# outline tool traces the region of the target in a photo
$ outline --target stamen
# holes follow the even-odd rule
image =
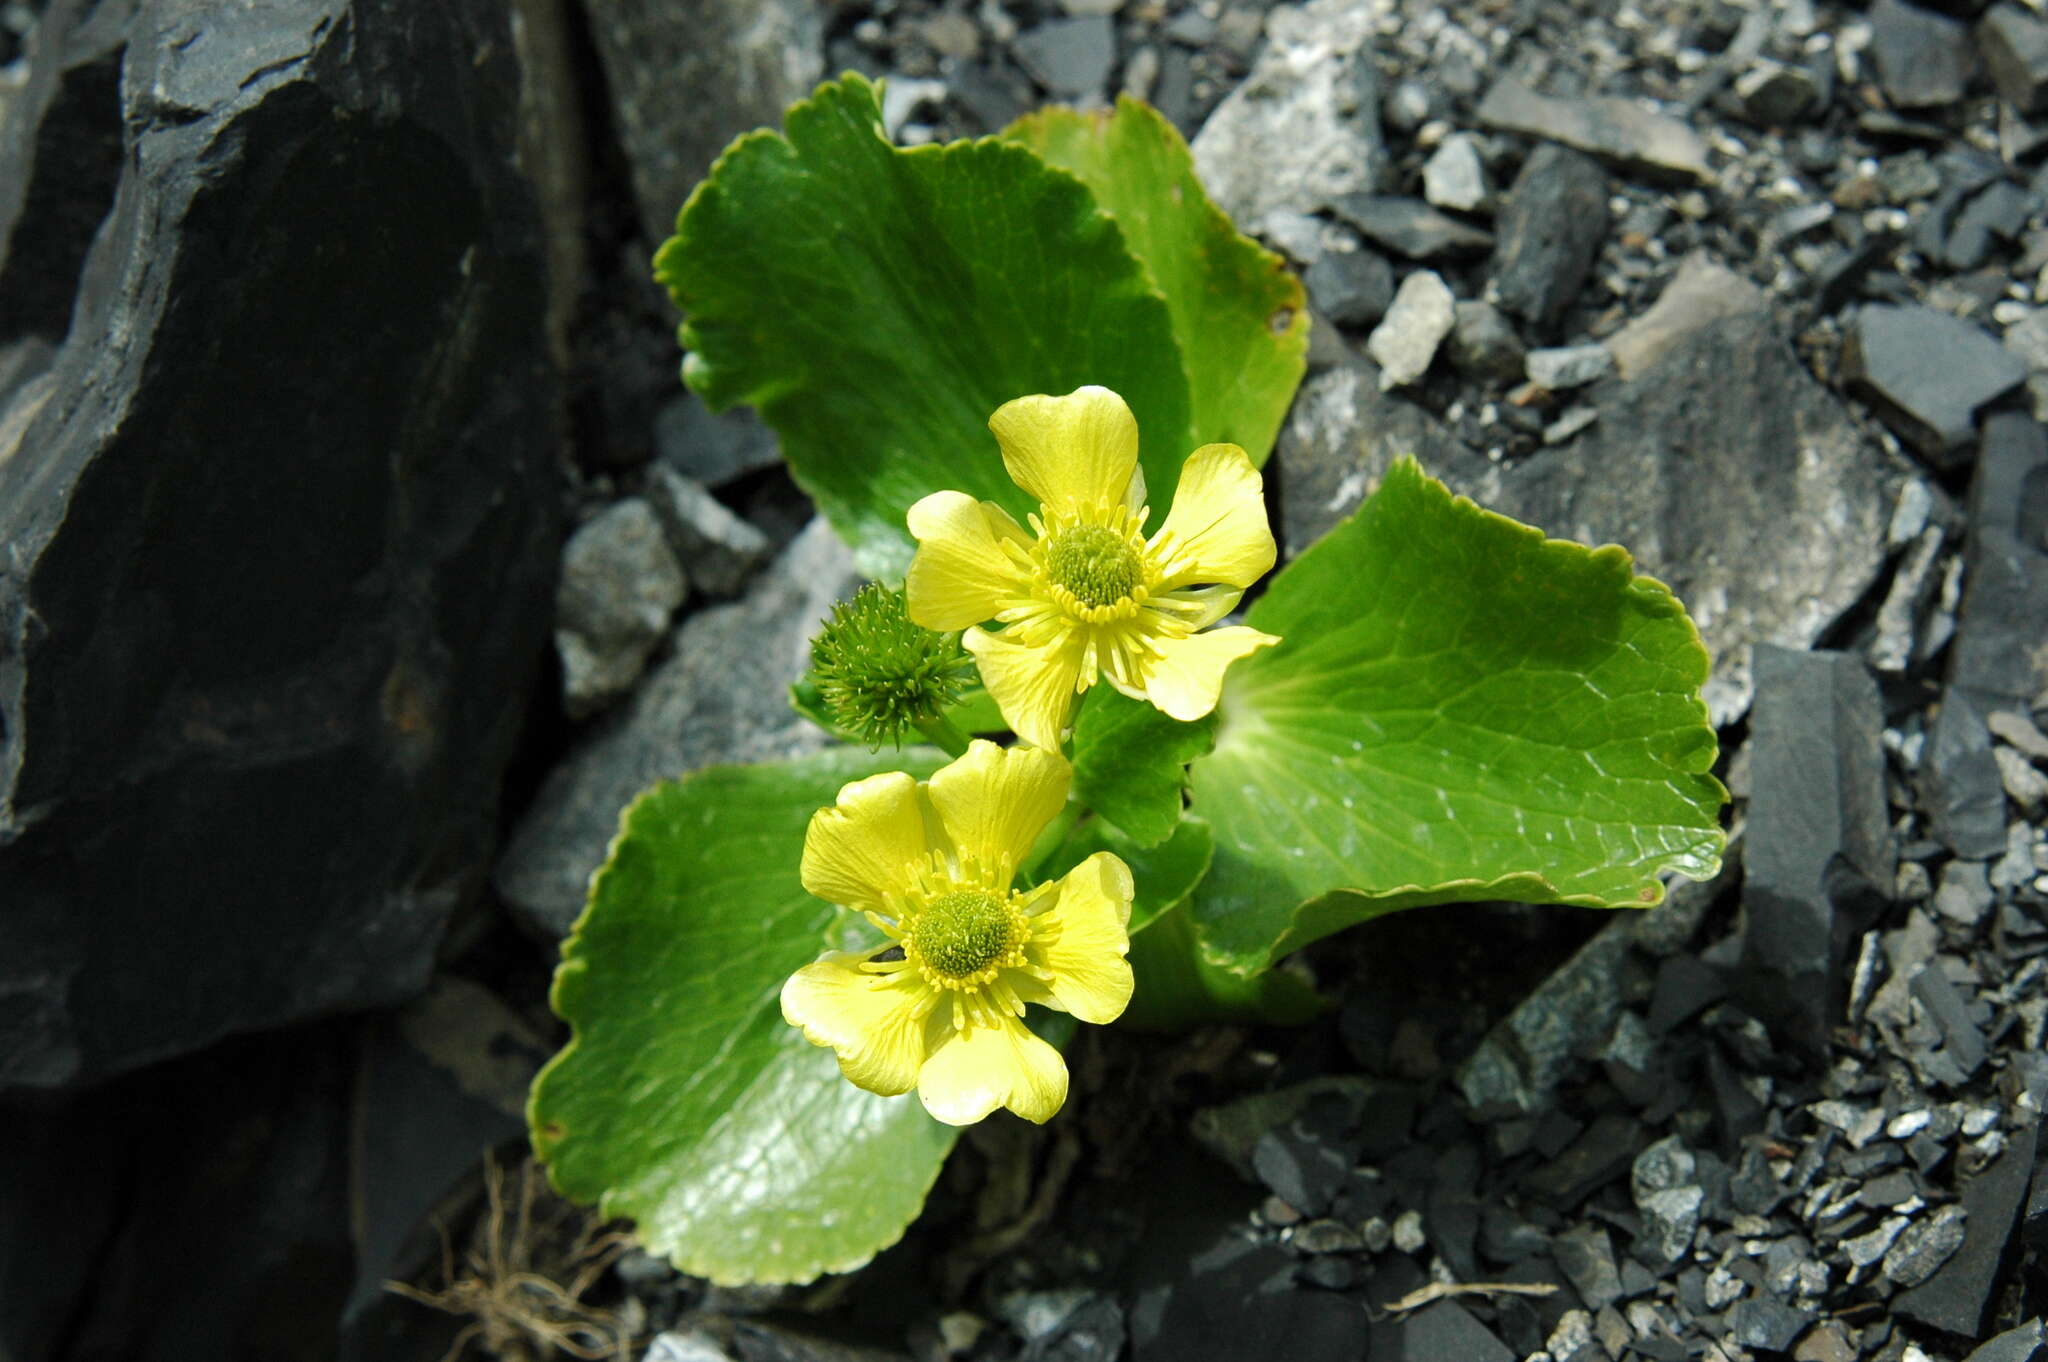
[[[1047,577],[1085,607],[1099,609],[1115,606],[1131,597],[1144,583],[1145,575],[1142,561],[1127,536],[1105,525],[1081,524],[1059,530],[1044,544],[1043,559]]]

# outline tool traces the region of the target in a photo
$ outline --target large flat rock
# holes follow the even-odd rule
[[[531,188],[513,164],[518,82],[504,7],[486,0],[283,0],[269,5],[147,3],[125,37],[121,114],[128,141],[118,188],[87,260],[68,338],[47,373],[16,392],[36,407],[0,460],[0,887],[0,1088],[76,1083],[296,1017],[388,1003],[423,987],[446,916],[481,880],[493,835],[499,781],[546,638],[555,546],[551,462],[559,401],[544,349],[542,256]]]

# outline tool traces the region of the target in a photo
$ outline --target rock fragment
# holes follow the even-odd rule
[[[1481,300],[1459,301],[1454,308],[1454,325],[1447,351],[1450,362],[1462,373],[1476,380],[1495,385],[1513,384],[1525,376],[1525,350],[1513,327],[1497,308]]]
[[[1101,96],[1115,63],[1116,47],[1113,25],[1107,15],[1097,14],[1045,21],[1017,37],[1011,48],[1017,59],[1036,80],[1056,97],[1071,99]]]
[[[1310,265],[1302,278],[1314,305],[1331,320],[1342,326],[1357,327],[1370,326],[1384,317],[1392,302],[1395,288],[1392,267],[1382,255],[1364,248],[1352,251],[1328,251]]]
[[[1425,261],[1483,254],[1494,246],[1491,234],[1434,209],[1422,201],[1398,195],[1355,194],[1342,196],[1333,203],[1334,210],[1369,240],[1408,259]]]
[[[1538,147],[1526,160],[1497,219],[1498,239],[1490,270],[1503,309],[1543,330],[1552,327],[1581,289],[1608,231],[1608,176],[1591,157],[1552,143]]]
[[[630,688],[687,592],[687,582],[652,507],[641,497],[628,497],[610,506],[578,529],[565,546],[556,599],[556,644],[563,668],[564,705],[573,719],[586,717]]]
[[[1976,40],[1992,80],[2003,99],[2024,117],[2048,112],[2048,22],[2011,0],[2003,0],[1984,13],[1975,30]]]
[[[1735,992],[1755,1014],[1779,1024],[1796,1047],[1814,1059],[1826,1056],[1829,1020],[1840,1015],[1841,968],[1849,945],[1887,901],[1896,868],[1884,782],[1883,714],[1874,678],[1854,655],[1760,647],[1755,654],[1757,697],[1753,715],[1752,817],[1744,861],[1744,897],[1751,910]]]
[[[1631,378],[1655,366],[1685,335],[1722,318],[1753,313],[1766,306],[1762,292],[1753,284],[1702,254],[1688,255],[1654,304],[1605,342],[1622,377]]]
[[[1867,14],[1872,33],[1870,49],[1881,87],[1893,107],[1907,110],[1942,107],[1962,98],[1976,64],[1967,24],[1896,0],[1876,0]]]
[[[2032,1176],[2039,1131],[2038,1121],[2013,1133],[2003,1153],[1963,1188],[1960,1206],[1946,1207],[1965,1227],[1961,1243],[1931,1276],[1894,1298],[1892,1305],[1897,1314],[1966,1337],[1981,1337],[1984,1313],[1993,1292]]]
[[[1566,99],[1541,96],[1511,76],[1504,76],[1491,88],[1478,109],[1479,119],[1488,126],[1550,140],[1593,154],[1646,178],[1668,183],[1700,183],[1712,178],[1705,141],[1686,124],[1631,100],[1613,97]]]
[[[1341,195],[1372,190],[1384,159],[1378,120],[1379,98],[1371,45],[1376,10],[1367,0],[1312,0],[1306,5],[1280,5],[1267,16],[1267,44],[1248,77],[1217,106],[1192,142],[1198,176],[1214,201],[1235,223],[1250,225],[1276,209],[1308,213],[1328,208]]]
[[[1612,367],[1612,355],[1603,344],[1592,344],[1531,350],[1526,355],[1525,364],[1528,379],[1553,393],[1583,386],[1605,375]]]
[[[1486,207],[1491,196],[1483,164],[1473,138],[1463,135],[1454,135],[1443,142],[1423,165],[1424,199],[1433,206],[1463,212],[1476,212]]]
[[[1381,368],[1380,385],[1383,389],[1414,383],[1428,370],[1438,348],[1454,324],[1454,297],[1442,280],[1434,271],[1418,270],[1409,274],[1402,282],[1385,317],[1368,338],[1367,352]]]
[[[2026,363],[1976,326],[1924,305],[1869,304],[1858,310],[1845,338],[1841,372],[1848,387],[1871,404],[1898,435],[1939,468],[1958,467],[1973,436],[1975,410],[2025,381]]]

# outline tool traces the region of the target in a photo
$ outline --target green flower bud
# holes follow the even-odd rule
[[[812,646],[812,677],[827,712],[838,728],[877,749],[886,742],[900,747],[905,732],[938,720],[966,686],[973,664],[956,634],[927,630],[908,619],[903,592],[872,584],[862,588],[851,600],[838,604]]]

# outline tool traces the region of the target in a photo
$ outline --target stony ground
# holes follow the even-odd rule
[[[423,1001],[225,1042],[13,1116],[28,1158],[92,1194],[18,1198],[67,1234],[0,1238],[0,1278],[71,1293],[30,1321],[42,1357],[333,1356],[376,1358],[434,1358],[472,1318],[498,1356],[540,1356],[576,1322],[650,1362],[1255,1359],[2043,1362],[2047,1304],[2048,662],[2048,21],[2027,6],[1665,3],[1061,0],[656,5],[522,0],[524,62],[564,84],[548,117],[576,146],[530,157],[558,288],[550,323],[567,380],[560,488],[567,514],[553,666],[510,760],[503,844],[481,901],[455,915]],[[1622,543],[1687,601],[1717,661],[1711,688],[1737,833],[1725,874],[1640,917],[1474,904],[1382,920],[1297,959],[1339,1005],[1301,1030],[1083,1037],[1070,1108],[1044,1131],[994,1121],[970,1134],[907,1240],[861,1273],[796,1291],[722,1292],[595,1241],[592,1226],[522,1181],[516,1162],[518,1107],[526,1077],[561,1038],[542,1002],[548,967],[623,803],[655,777],[817,745],[779,700],[814,620],[856,577],[747,416],[711,416],[675,387],[672,324],[645,265],[674,208],[723,139],[840,68],[888,77],[891,127],[907,143],[992,131],[1040,102],[1150,98],[1187,134],[1218,201],[1302,271],[1316,320],[1310,373],[1267,472],[1284,551],[1297,552],[1362,499],[1392,456],[1411,452],[1461,493],[1562,536]],[[18,53],[42,6],[0,4],[0,97],[39,99]],[[494,1272],[450,1285],[432,1222],[476,1241]],[[542,1309],[501,1286],[521,1267],[578,1290],[581,1306]],[[77,71],[108,72],[106,25],[78,41]],[[0,347],[0,451],[21,353]],[[320,1004],[386,1008],[390,987]],[[400,1275],[445,1312],[380,1289]],[[122,1143],[138,1111],[157,1143]]]

